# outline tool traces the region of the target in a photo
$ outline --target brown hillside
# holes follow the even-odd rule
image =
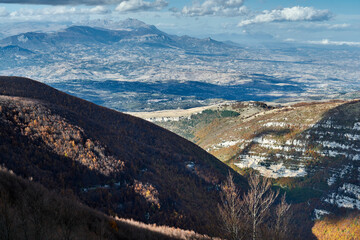
[[[58,189],[71,189],[84,203],[108,213],[152,223],[163,224],[196,230],[201,233],[219,234],[217,227],[217,219],[218,185],[224,178],[229,168],[217,159],[192,143],[164,129],[146,121],[99,106],[56,90],[46,85],[26,78],[8,77],[0,77],[0,120],[0,163],[21,176],[39,181],[47,187]],[[239,176],[237,182],[244,187],[246,182]]]

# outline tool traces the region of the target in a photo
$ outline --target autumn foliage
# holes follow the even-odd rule
[[[347,216],[337,217],[333,216],[329,217],[325,217],[324,219],[318,220],[315,223],[312,229],[313,234],[320,240],[355,240],[360,239],[360,213],[353,213]]]

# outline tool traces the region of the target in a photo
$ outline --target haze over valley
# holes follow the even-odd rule
[[[289,43],[271,43],[259,45],[242,45],[229,42],[221,42],[210,38],[202,39],[186,36],[171,35],[135,19],[128,19],[113,25],[113,29],[106,29],[93,26],[73,26],[52,32],[29,32],[5,37],[0,41],[1,75],[9,75],[24,76],[39,80],[66,92],[116,110],[133,112],[195,107],[207,105],[223,100],[286,101],[332,98],[354,98],[358,96],[359,57],[360,47],[344,45],[337,46]]]

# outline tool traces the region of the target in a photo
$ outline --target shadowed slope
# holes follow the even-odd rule
[[[24,162],[29,162],[33,155],[27,152],[21,153],[21,144],[16,145],[24,137],[31,148],[47,149],[53,156],[42,159],[42,154],[38,154],[36,158],[40,163],[30,162],[43,171],[32,173],[41,175],[36,178],[46,186],[50,186],[50,182],[42,180],[42,172],[53,172],[54,164],[59,171],[57,175],[49,175],[53,182],[66,181],[65,186],[71,189],[86,203],[105,212],[149,222],[193,229],[202,233],[220,234],[216,229],[217,221],[217,207],[218,197],[217,186],[224,178],[229,168],[214,157],[190,142],[164,129],[146,121],[102,107],[58,91],[48,86],[26,78],[0,77],[0,95],[20,97],[3,100],[3,104],[6,110],[6,118],[3,122],[10,130],[6,136],[13,135],[9,148],[13,145],[20,146],[17,150],[8,149],[8,156],[15,155]],[[92,177],[81,180],[84,175],[74,175],[71,184],[63,177],[70,171],[61,165],[67,161],[73,164],[75,169],[85,169],[81,172],[95,172],[96,178]],[[30,175],[24,167],[20,173],[25,176]],[[247,186],[242,178],[238,178],[239,185]],[[82,149],[83,156],[79,156],[74,149]],[[25,101],[30,101],[33,106],[27,107]],[[29,136],[24,136],[27,131],[31,132]],[[67,132],[67,136],[58,132]],[[1,162],[12,166],[9,162]]]
[[[161,226],[147,225],[136,221],[109,217],[82,204],[70,193],[60,194],[46,189],[41,184],[26,180],[4,169],[0,169],[0,229],[1,239],[15,239],[19,240],[32,239],[87,239],[91,240],[100,239],[184,239],[209,239],[209,237],[188,231]]]

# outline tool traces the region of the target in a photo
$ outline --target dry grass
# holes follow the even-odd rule
[[[117,222],[125,223],[132,226],[146,230],[153,232],[160,233],[170,238],[177,239],[185,239],[183,240],[192,239],[201,239],[205,240],[207,239],[220,240],[220,238],[213,238],[206,235],[199,234],[193,231],[176,228],[165,226],[159,226],[155,224],[147,224],[131,219],[115,218]]]

